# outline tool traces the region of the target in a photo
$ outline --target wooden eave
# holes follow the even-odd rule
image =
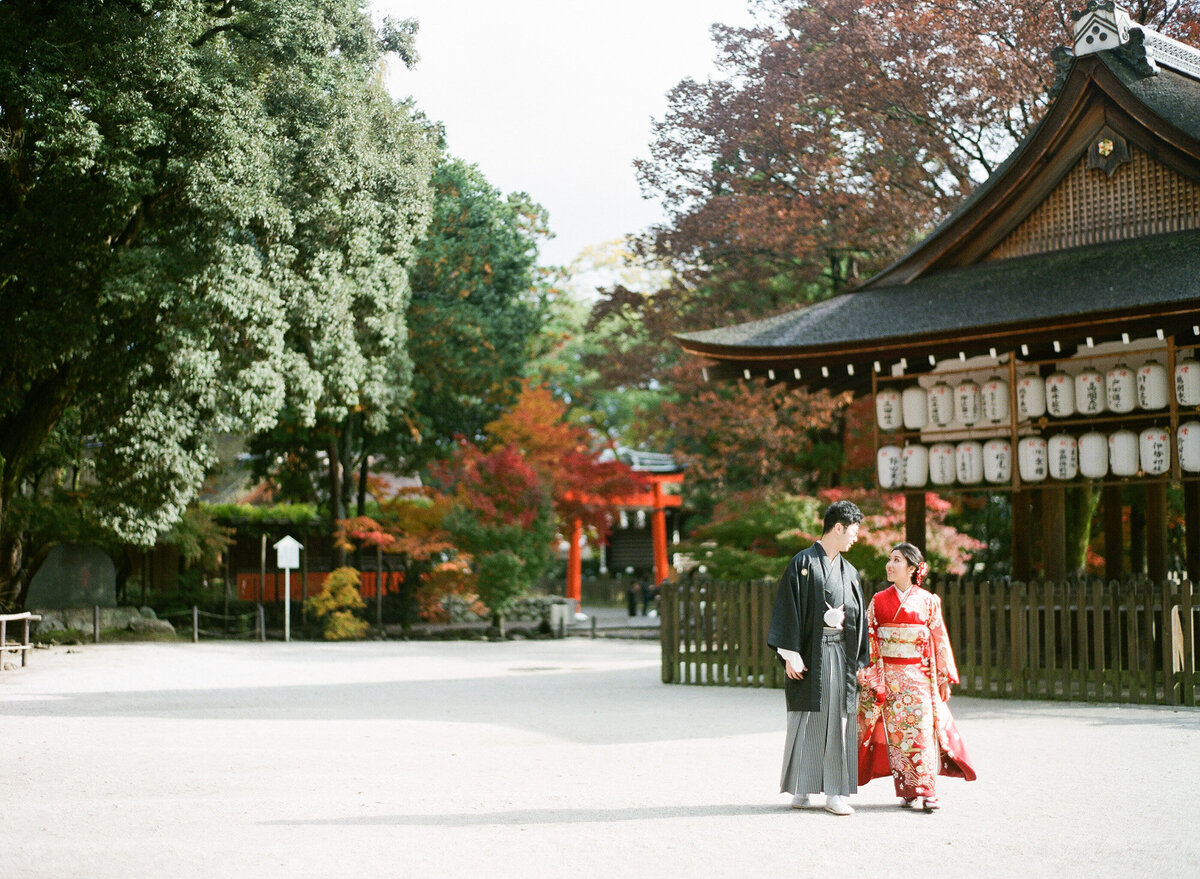
[[[932,372],[931,356],[936,362],[987,355],[1015,353],[1021,360],[1048,360],[1063,356],[1053,345],[1057,342],[1070,344],[1090,336],[1095,344],[1119,340],[1126,334],[1133,338],[1153,337],[1159,333],[1173,337],[1178,346],[1200,346],[1200,336],[1193,331],[1200,319],[1200,300],[1167,310],[1160,305],[1066,317],[1052,324],[1033,320],[910,337],[884,337],[864,343],[791,349],[779,347],[737,347],[735,351],[723,346],[681,340],[684,352],[706,359],[702,367],[705,380],[766,379],[769,384],[784,383],[792,387],[819,387],[833,392],[870,393],[871,375],[878,363],[880,373],[890,374],[892,365],[904,362],[904,374],[914,376]]]
[[[1098,133],[1107,125],[1157,161],[1192,180],[1200,181],[1200,142],[1166,120],[1138,99],[1095,54],[1075,61],[1060,92],[1042,121],[1015,155],[1008,159],[996,176],[982,185],[987,188],[906,255],[868,280],[858,289],[902,285],[930,271],[976,264],[1037,208],[1086,152]]]

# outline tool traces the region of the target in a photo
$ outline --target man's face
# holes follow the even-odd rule
[[[835,539],[835,548],[839,553],[847,551],[857,540],[860,526],[858,522],[848,526],[839,523],[833,527],[833,532]]]

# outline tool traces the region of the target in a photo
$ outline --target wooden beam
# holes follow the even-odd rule
[[[1185,543],[1186,565],[1188,579],[1194,583],[1200,582],[1200,482],[1192,481],[1183,482],[1185,521]]]
[[[1031,549],[1032,534],[1031,523],[1031,493],[1026,490],[1016,490],[1011,493],[1012,551],[1012,576],[1014,580],[1028,582],[1032,574]]]
[[[1124,575],[1124,540],[1120,485],[1107,485],[1102,488],[1102,501],[1104,512],[1105,572],[1107,580],[1121,580]]]
[[[926,496],[924,491],[905,493],[905,540],[918,548],[924,554],[926,550]]]
[[[1168,563],[1167,506],[1167,486],[1165,482],[1153,482],[1146,485],[1146,534],[1147,556],[1147,573],[1152,582],[1159,583],[1166,581]]]
[[[1066,562],[1065,487],[1053,484],[1042,489],[1043,572],[1045,579],[1054,582],[1065,581],[1067,573]]]

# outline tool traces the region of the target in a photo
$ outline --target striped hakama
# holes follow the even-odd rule
[[[822,637],[821,686],[822,699],[820,711],[787,711],[787,731],[781,780],[781,792],[800,794],[848,795],[856,792],[858,779],[857,730],[855,719],[847,716],[846,707],[847,672],[843,631],[826,629]]]

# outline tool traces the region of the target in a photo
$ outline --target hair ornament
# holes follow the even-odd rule
[[[928,573],[929,567],[927,562],[922,561],[917,568],[913,578],[914,585],[920,586],[925,579]]]

